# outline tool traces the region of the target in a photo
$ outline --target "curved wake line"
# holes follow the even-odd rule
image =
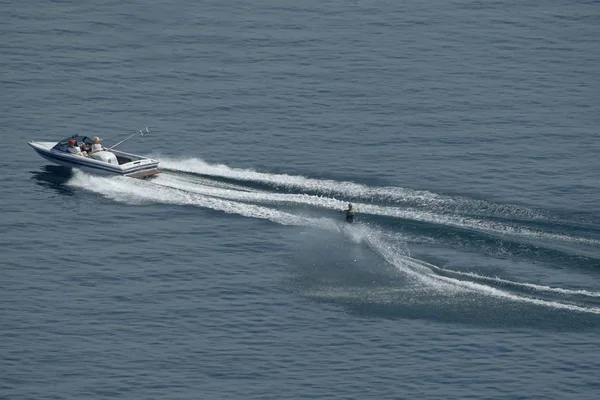
[[[520,296],[478,283],[464,281],[437,275],[426,263],[401,255],[374,230],[365,226],[351,226],[341,225],[332,219],[307,217],[260,206],[232,201],[157,185],[151,182],[122,177],[105,178],[88,175],[76,170],[73,177],[67,184],[95,192],[116,201],[138,204],[142,202],[197,206],[248,217],[268,220],[284,225],[302,226],[343,233],[356,242],[366,242],[389,263],[428,286],[436,287],[444,292],[461,291],[474,292],[495,297],[542,306],[586,313],[600,314],[600,308],[580,306]]]
[[[377,242],[370,241],[369,244],[375,248],[386,261],[395,266],[400,270],[410,275],[431,287],[433,287],[443,292],[472,292],[509,300],[517,302],[525,303],[552,308],[600,315],[600,307],[587,307],[555,301],[551,301],[518,295],[502,290],[474,282],[464,281],[449,277],[442,276],[435,274],[433,270],[423,264],[429,264],[405,256],[394,254]]]
[[[241,181],[255,182],[279,188],[309,190],[313,192],[328,195],[335,193],[346,197],[360,199],[371,199],[375,198],[381,201],[398,202],[405,202],[423,206],[436,206],[443,209],[450,208],[456,211],[461,210],[480,211],[484,208],[488,214],[519,216],[523,218],[534,219],[546,218],[546,216],[538,211],[519,206],[496,204],[484,201],[465,198],[453,198],[426,191],[420,191],[397,187],[370,187],[366,185],[343,181],[336,181],[328,179],[316,179],[295,175],[266,173],[247,169],[234,168],[221,164],[210,164],[198,158],[184,159],[178,159],[160,158],[160,164],[163,169],[231,179]]]
[[[462,281],[447,277],[436,277],[451,284],[457,284],[471,290],[478,292],[484,292],[489,295],[500,298],[508,299],[514,301],[526,303],[558,309],[560,309],[585,313],[600,314],[600,308],[596,307],[584,307],[571,304],[562,303],[557,301],[550,301],[512,294],[508,292],[493,288],[473,282]]]
[[[600,241],[592,239],[551,233],[516,227],[499,223],[464,217],[452,216],[407,208],[390,207],[373,205],[362,203],[354,203],[359,213],[400,218],[473,230],[496,235],[507,235],[524,238],[553,240],[591,245],[600,245]],[[345,202],[334,198],[303,194],[270,193],[270,192],[254,190],[249,192],[244,190],[213,187],[201,186],[190,180],[167,175],[157,177],[153,183],[191,192],[238,201],[268,203],[288,203],[303,204],[333,210],[340,210],[345,206]]]
[[[600,298],[600,292],[595,292],[581,289],[577,290],[554,287],[543,285],[511,281],[497,277],[488,277],[468,272],[460,272],[439,268],[442,271],[477,279],[483,281],[494,282],[513,286],[525,288],[540,292],[551,292],[568,295],[576,295],[596,298]]]
[[[475,279],[488,282],[499,283],[517,287],[531,289],[540,292],[550,292],[568,295],[575,295],[595,298],[600,296],[600,292],[597,292],[580,289],[575,290],[573,289],[567,289],[529,283],[518,282],[504,279],[497,277],[489,277],[470,272],[457,271],[439,267],[435,265],[422,260],[412,259],[415,262],[432,270]]]

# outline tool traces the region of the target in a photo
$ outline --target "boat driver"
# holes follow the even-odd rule
[[[70,139],[69,142],[67,150],[67,152],[71,153],[75,155],[83,156],[83,153],[82,153],[80,148],[77,145],[77,141],[74,139]]]

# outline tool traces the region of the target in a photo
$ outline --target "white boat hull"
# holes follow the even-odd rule
[[[139,178],[143,178],[160,173],[158,166],[158,161],[140,156],[115,150],[111,150],[116,156],[122,160],[130,160],[127,162],[116,164],[112,164],[89,157],[85,157],[53,149],[57,142],[48,142],[30,141],[29,144],[38,154],[47,160],[60,165],[71,168],[76,168],[91,174],[108,175],[118,175]]]

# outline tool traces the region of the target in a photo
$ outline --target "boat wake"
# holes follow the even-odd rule
[[[571,261],[576,267],[586,271],[600,265],[598,229],[592,222],[583,226],[580,221],[566,229],[570,221],[553,216],[548,212],[517,206],[499,204],[395,187],[371,187],[356,183],[281,174],[275,174],[206,163],[198,159],[175,160],[160,159],[164,173],[148,181],[119,177],[100,177],[78,172],[69,180],[68,185],[94,192],[113,200],[131,204],[168,204],[199,207],[242,216],[267,220],[283,225],[303,227],[337,233],[367,247],[406,278],[402,287],[386,287],[372,291],[370,300],[401,307],[410,302],[444,298],[466,307],[474,302],[496,299],[548,309],[589,314],[600,314],[600,293],[590,288],[564,288],[554,284],[530,283],[485,273],[485,266],[479,266],[476,272],[466,267],[451,267],[410,254],[400,242],[460,247],[460,243],[469,243],[470,250],[486,247],[501,247],[512,256],[529,257],[532,265],[542,261],[542,271],[548,272],[547,266],[561,268],[560,262]],[[340,210],[351,200],[359,211],[360,221],[350,226],[331,216],[331,212]],[[312,288],[310,297],[325,298],[325,292],[336,298],[350,296],[336,291],[320,291]]]

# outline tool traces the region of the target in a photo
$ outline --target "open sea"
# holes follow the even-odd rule
[[[600,399],[600,1],[363,0],[236,0],[28,1],[0,0],[0,139],[0,399]],[[151,134],[126,140],[119,149],[159,159],[163,173],[147,180],[96,176],[50,164],[28,147],[28,140],[57,141],[73,134],[100,136],[107,147],[148,126]],[[357,209],[356,222],[347,225],[341,212],[350,201]]]

